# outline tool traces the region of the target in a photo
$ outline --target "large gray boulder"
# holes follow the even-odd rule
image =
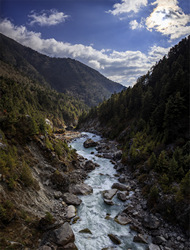
[[[64,202],[68,204],[69,205],[75,205],[77,206],[81,204],[82,200],[80,199],[75,195],[71,193],[64,193],[62,196]]]
[[[54,231],[54,243],[57,245],[64,246],[68,244],[69,243],[73,243],[75,239],[75,237],[71,227],[67,221],[66,223],[65,223],[59,228],[55,230]]]
[[[128,191],[119,191],[117,194],[117,198],[122,201],[126,201],[127,199],[127,197],[129,193]]]
[[[71,185],[69,189],[70,193],[72,193],[76,195],[87,195],[93,192],[93,188],[90,186],[84,183],[80,184],[79,184],[72,186]]]
[[[91,139],[87,139],[83,144],[83,145],[85,148],[96,147],[98,144],[98,142],[96,142]]]
[[[116,194],[118,190],[116,189],[109,189],[111,190],[107,190],[103,191],[103,195],[104,199],[111,200],[115,194]]]
[[[67,218],[70,219],[76,216],[76,208],[72,205],[71,205],[67,207]]]
[[[99,165],[95,163],[94,163],[90,160],[86,161],[86,162],[84,166],[84,170],[88,171],[92,171],[93,170],[97,167],[99,167]]]
[[[113,189],[117,189],[121,191],[126,191],[130,189],[130,187],[120,183],[114,183],[111,188]]]
[[[124,215],[117,215],[114,220],[119,224],[123,225],[127,225],[127,224],[131,223],[131,220],[128,216]]]

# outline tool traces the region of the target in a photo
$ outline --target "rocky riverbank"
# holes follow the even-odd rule
[[[141,188],[139,187],[138,182],[134,177],[128,168],[121,163],[122,152],[118,148],[118,144],[114,141],[109,141],[105,139],[100,141],[96,148],[98,152],[97,156],[107,158],[114,163],[115,167],[117,171],[118,183],[113,183],[111,190],[105,190],[103,197],[105,204],[113,205],[112,198],[116,195],[118,199],[126,204],[125,209],[121,211],[115,218],[115,222],[123,225],[130,224],[130,229],[137,232],[137,236],[134,237],[134,242],[139,242],[147,244],[150,250],[156,250],[183,249],[188,250],[190,247],[190,242],[188,236],[183,232],[179,226],[171,224],[165,221],[162,216],[158,213],[154,213],[150,210],[148,206],[147,201],[142,194]],[[152,244],[148,244],[148,239],[151,239]]]

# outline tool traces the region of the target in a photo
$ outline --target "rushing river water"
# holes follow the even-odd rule
[[[101,165],[89,174],[89,178],[84,182],[93,187],[93,194],[85,196],[79,196],[82,200],[81,205],[77,209],[77,214],[80,218],[76,223],[71,226],[75,234],[75,242],[79,250],[99,250],[110,247],[110,249],[126,249],[140,250],[147,249],[144,244],[136,243],[133,242],[133,238],[136,234],[136,232],[130,230],[129,225],[121,225],[114,221],[115,216],[124,209],[124,204],[127,204],[128,200],[124,203],[119,200],[115,196],[113,200],[116,205],[110,206],[104,203],[102,195],[102,191],[110,189],[113,183],[118,182],[117,178],[114,176],[116,173],[114,166],[109,159],[101,158],[95,156],[96,152],[95,148],[84,148],[83,143],[87,138],[91,138],[95,141],[101,140],[101,137],[90,133],[81,133],[85,136],[72,141],[71,144],[72,148],[76,149],[78,154]],[[108,234],[113,234],[117,236],[121,241],[121,245],[116,245],[112,242],[108,236]],[[79,231],[86,228],[88,228],[93,234],[85,233],[79,233]],[[94,154],[90,154],[93,150]],[[109,219],[105,217],[109,217]]]

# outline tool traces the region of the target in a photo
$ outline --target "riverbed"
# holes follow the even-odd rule
[[[115,197],[111,200],[115,203],[112,206],[105,204],[102,194],[103,191],[111,189],[112,184],[118,181],[116,176],[116,171],[113,164],[111,163],[109,159],[103,158],[96,156],[97,152],[95,148],[84,148],[83,145],[84,141],[91,137],[95,141],[99,141],[102,139],[100,136],[90,133],[86,132],[81,134],[83,136],[74,140],[69,144],[76,150],[78,154],[100,165],[100,167],[98,167],[89,174],[85,182],[93,188],[93,194],[85,196],[80,196],[82,203],[77,209],[77,215],[79,218],[76,223],[72,224],[72,228],[75,234],[75,242],[79,250],[100,250],[105,248],[114,249],[126,249],[140,250],[147,249],[147,245],[140,243],[133,242],[133,238],[137,233],[134,231],[130,230],[129,225],[121,225],[117,223],[114,219],[118,213],[124,209],[126,204],[131,201],[128,200],[124,202],[121,201]],[[117,245],[112,242],[108,236],[108,234],[112,234],[116,236],[121,242],[121,244]],[[80,233],[80,231],[86,228],[90,230],[88,233]],[[130,191],[129,196],[133,193]]]

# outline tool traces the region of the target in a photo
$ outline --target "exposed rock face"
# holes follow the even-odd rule
[[[81,204],[82,200],[77,197],[76,195],[69,193],[64,193],[62,197],[65,202],[70,205],[76,205],[77,206]]]
[[[78,195],[87,195],[93,192],[93,191],[92,187],[84,183],[80,184],[78,184],[74,186],[71,186],[69,189],[70,193],[72,193]]]
[[[117,193],[117,189],[111,189],[109,190],[105,190],[103,193],[103,197],[106,199],[111,200],[116,193]]]
[[[98,142],[96,142],[91,139],[87,139],[83,144],[83,145],[85,148],[96,147],[98,144]]]
[[[57,188],[59,190],[64,191],[68,191],[69,183],[69,181],[68,176],[60,172],[56,171],[50,176],[52,177],[50,177],[52,184],[54,184]]]

